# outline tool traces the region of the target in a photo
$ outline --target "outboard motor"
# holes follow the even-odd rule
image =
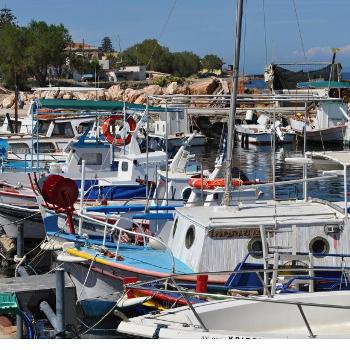
[[[281,126],[281,122],[280,121],[276,121],[274,125],[276,134],[280,141],[283,141],[284,140],[284,136],[282,131],[280,127]]]

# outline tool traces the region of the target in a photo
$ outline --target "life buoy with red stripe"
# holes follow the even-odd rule
[[[116,121],[122,120],[125,118],[122,116],[112,116],[107,118],[104,122],[102,126],[102,132],[106,140],[111,144],[118,146],[128,145],[131,141],[132,135],[131,133],[136,129],[136,122],[132,117],[128,117],[126,121],[128,123],[129,127],[128,135],[124,139],[115,137],[110,130],[110,127],[112,123]]]
[[[203,180],[201,178],[190,178],[188,181],[189,186],[193,187],[197,189],[201,189],[202,188],[206,190],[211,190],[220,187],[225,187],[225,181],[223,178],[213,179],[208,179],[204,178]],[[244,181],[240,179],[236,178],[235,178],[233,179],[232,180],[232,186],[234,187],[238,187],[244,185],[263,184],[264,182],[258,180],[248,181]],[[202,186],[202,181],[203,181],[203,185]]]

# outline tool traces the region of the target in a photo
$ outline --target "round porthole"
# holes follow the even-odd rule
[[[187,249],[191,248],[195,239],[195,230],[194,226],[190,226],[187,231],[186,234],[185,241],[185,245]]]
[[[172,235],[174,238],[175,234],[177,227],[178,222],[178,218],[176,218],[173,226]]]
[[[248,251],[251,255],[253,257],[257,259],[259,259],[263,257],[263,255],[262,250],[263,252],[262,242],[260,238],[252,238],[248,243]]]
[[[319,237],[315,237],[310,241],[309,246],[309,251],[314,254],[328,254],[330,249],[329,242],[323,237],[317,236]]]
[[[189,187],[188,187],[184,189],[182,193],[182,199],[185,201],[187,201],[189,198],[192,191],[193,190]]]

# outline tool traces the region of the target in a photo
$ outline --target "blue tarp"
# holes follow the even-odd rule
[[[146,198],[146,186],[142,185],[112,185],[110,186],[105,186],[101,187],[99,186],[95,186],[91,188],[85,193],[84,198],[92,200],[104,198],[104,199],[111,200],[127,199],[136,198]]]
[[[117,212],[115,213],[124,212],[132,212],[143,211],[146,209],[145,205],[139,204],[130,204],[126,205],[116,205],[98,206],[86,208],[86,211],[101,212],[106,213],[110,213]],[[176,208],[181,206],[161,206],[155,205],[157,206],[151,206],[147,209],[150,211],[154,211],[175,210]]]
[[[132,219],[152,220],[173,220],[173,214],[171,213],[146,213],[142,214],[134,214],[132,217]]]

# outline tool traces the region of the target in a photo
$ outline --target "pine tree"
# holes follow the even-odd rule
[[[104,53],[108,53],[113,52],[113,47],[111,39],[109,37],[105,37],[102,39],[101,46],[102,50]]]
[[[4,25],[15,25],[16,16],[11,12],[13,11],[7,8],[4,8],[0,10],[0,27]]]

